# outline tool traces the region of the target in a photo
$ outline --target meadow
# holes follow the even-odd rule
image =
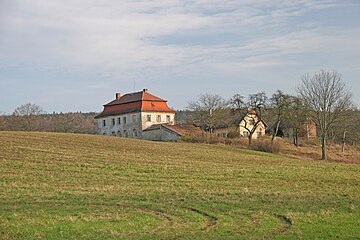
[[[154,142],[101,136],[53,133],[0,132],[0,239],[230,239],[360,239],[360,165],[321,161],[295,159],[268,153],[258,152],[238,147],[200,144]]]

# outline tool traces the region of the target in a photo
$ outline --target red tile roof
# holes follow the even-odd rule
[[[148,90],[143,90],[143,91],[131,93],[126,94],[120,97],[120,99],[116,99],[104,105],[105,106],[117,105],[122,104],[133,102],[144,101],[164,102],[168,102],[166,100],[162,99],[151,94],[146,91]]]
[[[144,111],[147,112],[160,112],[173,113],[177,112],[171,109],[167,105],[166,100],[160,98],[148,93],[146,89],[142,90],[144,91],[126,94],[104,105],[104,111],[94,118],[97,118],[122,114]]]

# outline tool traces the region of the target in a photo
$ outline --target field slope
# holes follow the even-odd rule
[[[160,143],[100,136],[68,134],[44,133],[0,132],[0,239],[9,239],[187,239],[289,239],[293,238],[360,239],[360,166],[356,165],[293,159],[231,147],[180,143]]]

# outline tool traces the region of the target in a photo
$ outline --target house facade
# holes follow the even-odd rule
[[[115,94],[115,99],[112,101],[104,105],[103,111],[95,117],[97,133],[103,135],[108,135],[131,138],[143,138],[143,131],[155,124],[160,124],[175,125],[175,111],[169,108],[166,100],[160,98],[149,93],[147,89],[144,89],[139,92],[129,93],[122,96],[118,93]]]
[[[248,111],[241,120],[238,126],[239,128],[239,132],[240,136],[244,137],[248,137],[250,134],[249,130],[253,131],[254,128],[256,123],[259,119],[255,112],[251,111]],[[252,134],[252,139],[258,139],[265,135],[265,131],[267,127],[267,124],[263,121],[261,120],[257,125],[253,135]]]
[[[236,121],[231,124],[224,124],[215,126],[214,132],[216,136],[225,138],[229,137],[230,133],[233,137],[235,133],[239,137],[247,137],[250,135],[250,131],[254,130],[255,125],[258,120],[259,119],[254,111],[248,110],[246,114],[240,119]],[[255,130],[252,136],[252,139],[258,139],[262,137],[263,136],[265,136],[267,127],[268,127],[265,121],[261,120],[257,125]]]

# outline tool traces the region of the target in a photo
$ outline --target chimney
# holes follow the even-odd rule
[[[143,92],[148,92],[148,89],[143,89]]]
[[[119,100],[121,96],[121,94],[120,93],[116,93],[115,96],[116,100]]]

